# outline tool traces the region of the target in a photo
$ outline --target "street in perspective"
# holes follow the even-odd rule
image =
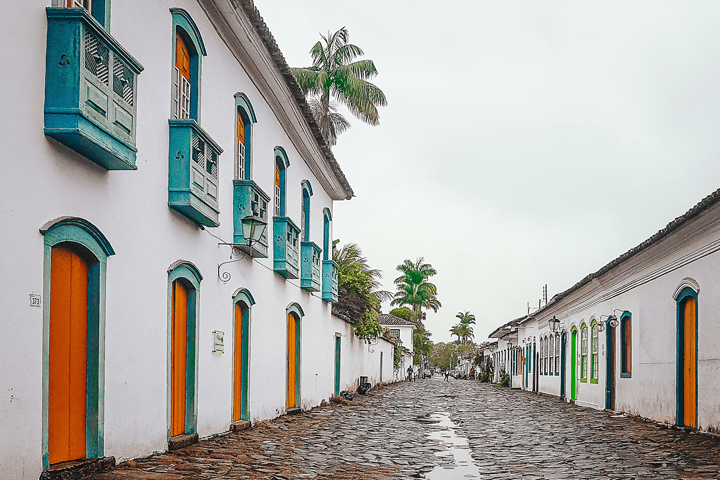
[[[113,471],[95,476],[95,480],[175,480],[195,478],[222,479],[405,479],[425,478],[431,480],[482,479],[566,480],[583,479],[694,479],[717,478],[720,473],[720,442],[717,437],[694,434],[642,419],[575,406],[551,397],[470,380],[457,380],[437,375],[431,378],[399,383],[371,390],[367,396],[356,395],[353,400],[319,407],[307,412],[260,423],[247,430],[220,435],[175,452],[157,454],[123,464]]]

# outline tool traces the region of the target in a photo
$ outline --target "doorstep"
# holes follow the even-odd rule
[[[230,424],[230,431],[235,432],[241,431],[247,429],[251,428],[251,422],[247,420],[239,420],[241,421],[237,421]]]
[[[193,444],[198,443],[199,437],[197,433],[193,434],[183,434],[171,437],[168,441],[168,450],[171,451],[177,450]]]
[[[84,459],[69,461],[51,465],[49,469],[42,472],[40,476],[40,480],[72,480],[84,478],[93,474],[102,472],[110,469],[115,466],[115,458],[111,456],[93,459]]]
[[[295,415],[297,415],[301,413],[301,409],[298,407],[294,407],[292,408],[288,408],[286,411],[286,415],[290,416]]]

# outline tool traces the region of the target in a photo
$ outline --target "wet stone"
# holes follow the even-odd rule
[[[464,478],[546,480],[614,480],[642,478],[683,479],[720,478],[720,441],[716,437],[688,432],[623,415],[612,414],[562,403],[555,398],[473,382],[439,378],[392,385],[372,391],[372,395],[358,396],[348,405],[333,403],[301,414],[256,424],[251,428],[213,437],[169,453],[158,454],[121,464],[113,470],[90,477],[97,480],[160,479],[173,480],[203,478],[236,480],[251,479],[417,479],[438,480]],[[464,440],[462,445],[449,446],[449,427],[454,437]],[[437,420],[440,411],[446,416],[444,425]],[[458,475],[469,470],[474,473]]]

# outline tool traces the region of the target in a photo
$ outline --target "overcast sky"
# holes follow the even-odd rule
[[[527,302],[536,305],[546,283],[551,298],[655,233],[720,186],[720,1],[556,1],[254,0],[291,67],[311,64],[308,52],[320,35],[347,26],[351,42],[361,47],[380,71],[374,82],[384,90],[390,104],[380,110],[380,127],[369,127],[347,114],[353,128],[341,136],[334,152],[357,197],[334,205],[334,237],[359,244],[372,266],[385,272],[385,288],[392,291],[398,263],[421,256],[440,272],[434,278],[443,307],[426,322],[434,341],[448,341],[456,313],[467,310],[477,315],[476,341],[483,341],[496,326],[527,313]]]

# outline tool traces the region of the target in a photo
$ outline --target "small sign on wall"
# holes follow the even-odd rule
[[[212,353],[219,354],[224,354],[224,332],[220,331],[213,331],[213,343],[214,347]]]
[[[42,306],[41,301],[41,295],[37,294],[29,294],[29,303],[30,307],[40,307]]]

